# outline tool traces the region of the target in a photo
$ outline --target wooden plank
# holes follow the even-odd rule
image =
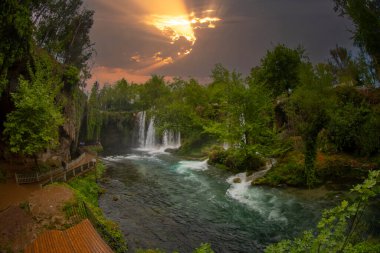
[[[100,237],[97,232],[93,227],[91,223],[87,220],[85,220],[82,227],[81,227],[83,232],[82,235],[89,234],[91,237],[84,238],[91,247],[92,252],[100,252],[98,253],[104,252],[104,242]]]
[[[65,231],[56,231],[58,230],[47,231],[40,235],[32,244],[27,246],[25,250],[26,253],[110,253],[114,252],[111,249],[104,241],[97,232],[88,219],[86,219],[79,224]]]

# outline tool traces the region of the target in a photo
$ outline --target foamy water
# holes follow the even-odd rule
[[[283,207],[283,203],[278,200],[277,196],[260,187],[251,187],[252,182],[247,176],[245,172],[230,177],[226,180],[230,185],[229,189],[227,190],[226,195],[236,201],[245,205],[260,214],[264,218],[268,220],[277,221],[282,222],[286,224],[289,222],[282,212]]]
[[[191,252],[203,242],[210,242],[215,252],[223,253],[236,252],[242,253],[262,252],[267,244],[298,235],[301,231],[313,227],[320,214],[316,202],[303,202],[278,190],[259,187],[252,187],[245,173],[232,176],[229,172],[208,165],[206,161],[197,161],[181,160],[174,156],[157,150],[143,151],[134,150],[126,155],[105,157],[104,162],[107,167],[106,176],[112,180],[103,182],[103,187],[108,190],[100,198],[99,202],[106,216],[116,221],[120,226],[125,235],[129,247],[132,252],[139,248],[160,248],[167,252]],[[120,197],[118,201],[114,201],[115,194]],[[239,178],[241,182],[234,182],[234,178]]]
[[[177,168],[178,171],[190,170],[199,171],[204,171],[208,169],[208,163],[207,165],[208,160],[209,159],[202,161],[181,161],[178,163],[179,165]]]

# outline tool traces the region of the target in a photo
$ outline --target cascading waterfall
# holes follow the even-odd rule
[[[138,141],[139,147],[144,147],[145,145],[145,132],[146,116],[146,112],[144,111],[140,112],[138,114],[139,123],[138,121],[139,128],[138,137]]]
[[[153,116],[150,120],[148,128],[146,135],[145,143],[144,148],[149,149],[155,149],[156,147],[156,133],[154,125],[154,118]]]
[[[149,121],[148,129],[146,131],[146,113],[147,112],[143,111],[138,113],[137,118],[138,116],[138,142],[139,148],[147,150],[164,150],[168,148],[172,148],[175,149],[181,146],[181,132],[176,132],[172,130],[165,130],[162,137],[161,141],[162,144],[158,143],[157,140],[156,131],[154,123],[155,123],[155,118],[151,117]]]
[[[179,148],[181,145],[181,136],[180,132],[177,132],[177,133],[172,130],[165,130],[163,134],[162,145],[163,143],[163,148]]]
[[[244,128],[246,123],[245,120],[244,114],[242,113],[239,118],[240,123],[240,127]],[[243,132],[242,137],[242,139],[241,139],[244,144],[247,144],[247,141],[246,136]]]

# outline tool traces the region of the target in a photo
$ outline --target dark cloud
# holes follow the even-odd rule
[[[216,23],[216,29],[195,29],[197,40],[190,55],[175,60],[179,48],[187,46],[187,41],[181,40],[176,45],[171,45],[158,29],[143,22],[144,16],[150,14],[147,10],[135,3],[139,0],[115,0],[111,1],[97,0],[85,0],[87,6],[95,11],[95,22],[92,32],[92,38],[95,43],[98,54],[95,60],[97,65],[108,69],[117,68],[136,74],[144,67],[143,63],[150,64],[157,59],[157,53],[161,52],[160,58],[164,59],[170,57],[174,59],[174,63],[161,64],[158,68],[151,70],[155,73],[172,76],[191,76],[199,78],[207,77],[215,64],[220,63],[231,69],[235,69],[246,74],[253,66],[257,65],[268,49],[279,43],[283,43],[291,47],[304,46],[311,60],[315,62],[325,61],[328,57],[329,49],[334,48],[336,44],[352,48],[349,30],[350,22],[334,14],[332,0],[224,0],[214,1],[184,0],[188,13],[195,12],[197,16],[202,15],[202,11],[214,8],[216,15],[223,20]],[[162,8],[167,1],[156,1]]]

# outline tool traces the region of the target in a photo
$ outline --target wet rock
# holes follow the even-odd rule
[[[112,201],[116,201],[120,200],[120,196],[118,195],[114,195],[112,199],[114,200]]]
[[[233,183],[241,183],[241,179],[239,178],[234,178],[233,181]]]

